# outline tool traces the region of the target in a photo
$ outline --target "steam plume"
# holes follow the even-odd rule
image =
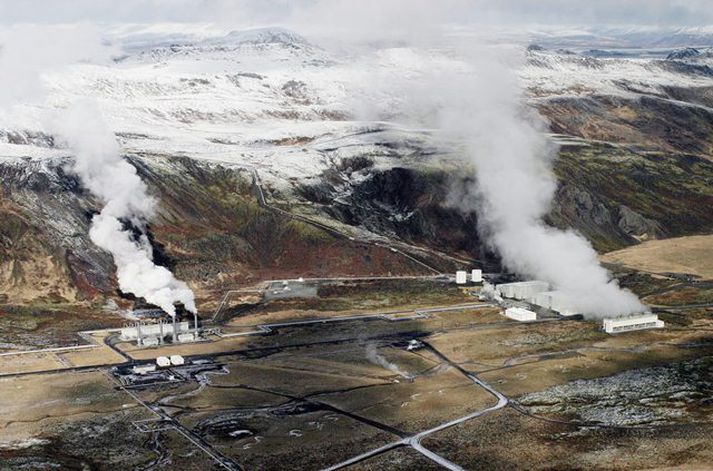
[[[375,345],[373,344],[368,344],[366,348],[366,355],[368,360],[372,363],[378,365],[399,375],[407,379],[412,379],[412,376],[408,373],[399,368],[398,365],[388,361],[383,355],[379,354]]]
[[[42,101],[47,91],[45,82],[46,74],[79,62],[106,63],[115,50],[101,41],[99,29],[87,24],[57,26],[25,24],[6,28],[0,28],[0,80],[0,106],[3,112],[13,106]]]
[[[622,288],[598,262],[597,254],[588,241],[573,230],[558,230],[545,224],[542,219],[549,211],[556,187],[556,181],[552,171],[552,162],[556,156],[556,149],[545,136],[546,124],[535,111],[524,106],[523,90],[512,69],[490,51],[481,48],[460,71],[444,79],[439,88],[455,91],[441,95],[440,114],[441,127],[465,144],[465,153],[475,166],[477,185],[472,190],[482,232],[495,250],[500,254],[505,267],[522,275],[546,280],[565,293],[576,310],[586,315],[595,317],[639,312],[645,309],[634,294]]]
[[[96,245],[112,254],[117,270],[117,276],[120,289],[126,293],[131,293],[161,307],[167,314],[175,315],[174,303],[181,302],[191,313],[196,311],[194,295],[185,282],[177,280],[168,269],[154,264],[151,246],[144,232],[145,221],[154,214],[155,202],[147,193],[146,186],[137,174],[136,169],[122,158],[114,135],[105,123],[97,106],[92,101],[79,101],[66,110],[54,125],[55,134],[66,142],[75,153],[74,170],[94,196],[106,204],[101,212],[93,218],[89,234],[91,239]],[[121,220],[129,221],[143,232],[137,241],[130,232],[123,227]]]

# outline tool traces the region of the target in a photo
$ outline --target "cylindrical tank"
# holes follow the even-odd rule
[[[482,274],[482,270],[478,269],[473,269],[471,272],[471,281],[474,283],[480,283],[483,281]]]

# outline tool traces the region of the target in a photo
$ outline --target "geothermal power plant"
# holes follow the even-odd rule
[[[162,315],[157,322],[148,322],[140,320],[126,326],[121,329],[119,338],[123,341],[130,342],[136,342],[137,346],[153,347],[162,345],[165,343],[188,343],[200,340],[202,331],[199,325],[198,317],[197,313],[193,313],[193,318],[192,323],[189,321],[177,321],[178,314],[171,316]]]
[[[481,299],[490,299],[499,303],[504,309],[503,313],[506,317],[522,322],[534,321],[538,319],[536,309],[545,309],[564,317],[582,316],[575,306],[576,304],[571,295],[559,290],[553,290],[550,283],[540,280],[530,280],[504,283],[493,285],[484,280],[482,270],[472,269],[470,277],[470,283],[483,284],[483,288],[479,293]],[[602,329],[608,333],[617,333],[630,331],[663,328],[665,323],[659,319],[657,315],[650,312],[643,312],[625,315],[614,315],[602,318]],[[455,284],[460,285],[467,285],[469,281],[469,273],[464,270],[458,270],[455,275]]]
[[[713,45],[712,0],[605,1],[353,0],[127,0],[118,8],[110,0],[0,0],[0,470],[58,469],[282,471],[431,470],[713,470]]]

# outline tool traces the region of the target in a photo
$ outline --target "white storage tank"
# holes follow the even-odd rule
[[[505,315],[510,318],[519,321],[523,322],[528,321],[533,321],[537,319],[537,316],[535,312],[523,308],[517,307],[510,307],[505,310]]]
[[[468,272],[460,270],[456,272],[456,283],[459,284],[466,284],[467,282],[467,273]]]
[[[156,362],[157,366],[163,368],[168,367],[172,364],[169,358],[165,356],[160,356],[156,358]]]
[[[482,270],[478,269],[473,269],[471,272],[471,281],[474,283],[480,283],[483,281],[482,274]]]
[[[186,364],[184,358],[180,355],[171,355],[170,358],[171,365],[178,366]]]

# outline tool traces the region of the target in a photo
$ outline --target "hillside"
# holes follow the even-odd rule
[[[208,294],[270,278],[449,271],[470,263],[497,270],[499,261],[480,237],[474,201],[463,205],[462,190],[472,187],[477,170],[466,163],[457,147],[431,130],[398,122],[405,98],[387,84],[396,74],[420,78],[424,72],[411,59],[420,52],[396,46],[376,54],[346,59],[287,30],[265,29],[177,42],[164,37],[123,36],[126,53],[111,66],[78,65],[47,77],[54,104],[86,95],[96,98],[126,154],[161,205],[149,228],[158,261],[176,270],[209,306]],[[531,46],[520,74],[531,102],[547,120],[560,149],[554,169],[560,184],[548,220],[554,226],[579,230],[602,252],[627,247],[646,240],[713,232],[713,113],[711,98],[713,71],[707,50],[654,57],[596,55]],[[99,206],[64,165],[71,156],[43,129],[21,124],[0,130],[0,170],[3,198],[0,204],[0,300],[12,303],[104,302],[107,296],[119,301],[110,258],[87,240],[88,223]],[[368,120],[358,110],[358,101],[380,102]],[[428,64],[442,59],[419,55]]]

